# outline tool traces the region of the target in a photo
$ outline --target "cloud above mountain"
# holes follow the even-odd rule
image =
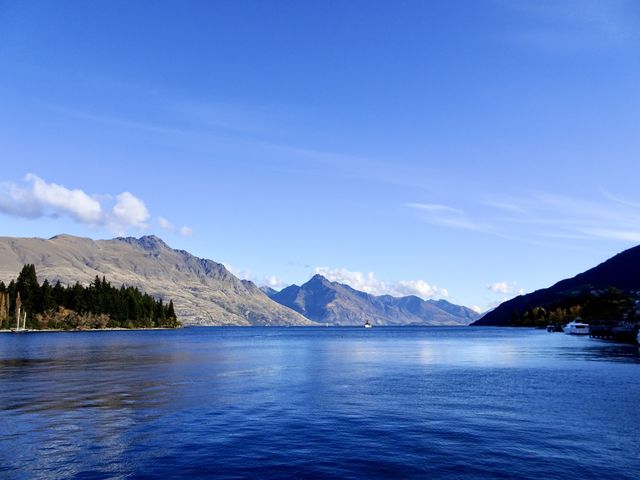
[[[376,278],[373,272],[366,273],[353,271],[342,268],[316,267],[314,273],[319,274],[331,281],[345,284],[355,289],[374,295],[382,295],[403,296],[414,295],[425,299],[434,298],[445,298],[449,296],[447,289],[439,287],[422,280],[412,280],[386,281]]]
[[[524,294],[524,288],[519,288],[517,282],[512,282],[502,281],[489,284],[487,287],[491,292],[506,295],[520,295]]]
[[[478,312],[485,311],[490,311],[502,303],[507,301],[519,295],[525,295],[525,289],[520,286],[517,281],[498,281],[486,285],[486,289],[492,293],[485,300],[483,307],[477,306],[471,307]]]
[[[161,216],[156,219],[158,224],[162,229],[171,233],[177,233],[183,236],[191,236],[193,232],[191,228],[186,226],[178,227],[174,226],[171,222],[164,217]]]
[[[35,219],[44,217],[57,218],[69,218],[78,223],[93,227],[105,228],[114,234],[123,234],[131,229],[143,231],[149,227],[147,222],[151,216],[145,202],[130,192],[124,191],[114,196],[108,195],[89,194],[79,188],[69,188],[63,185],[49,182],[30,172],[20,184],[8,181],[0,183],[0,213],[16,217]],[[183,234],[190,234],[189,227],[183,227],[176,232]]]
[[[280,290],[290,284],[275,275],[256,275],[249,269],[238,268],[228,263],[222,263],[232,274],[241,279],[251,281],[259,286],[267,286],[276,290]]]
[[[149,219],[150,215],[146,206],[143,201],[132,194],[128,192],[124,192],[116,196],[117,202],[113,208],[109,216],[108,221],[113,223],[114,229],[134,227],[142,230],[146,228],[145,222]]]

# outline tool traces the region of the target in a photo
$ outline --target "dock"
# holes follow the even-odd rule
[[[621,343],[637,344],[638,325],[629,324],[599,324],[593,325],[590,325],[590,337],[593,338],[609,340]]]

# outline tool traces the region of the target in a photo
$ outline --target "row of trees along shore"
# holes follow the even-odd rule
[[[6,285],[0,281],[0,329],[16,328],[17,317],[26,315],[24,326],[28,329],[90,329],[113,328],[175,328],[180,326],[175,313],[173,300],[166,304],[134,287],[123,286],[119,288],[113,286],[104,278],[96,277],[93,282],[86,287],[77,282],[73,285],[64,286],[58,281],[53,285],[47,280],[39,284],[34,264],[29,264],[24,266],[17,279]]]
[[[590,324],[605,325],[613,325],[622,321],[633,323],[640,321],[636,313],[635,298],[613,286],[598,290],[589,289],[579,292],[574,292],[560,295],[556,301],[542,305],[534,305],[521,312],[513,311],[510,325],[517,326],[532,326],[543,327],[549,324],[562,325],[578,318]]]

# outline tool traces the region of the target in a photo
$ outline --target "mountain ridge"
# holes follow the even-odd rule
[[[36,238],[0,237],[0,279],[7,282],[14,278],[24,264],[35,264],[40,280],[58,281],[68,285],[78,282],[87,285],[97,277],[105,277],[115,285],[125,285],[137,287],[160,299],[173,299],[179,319],[186,325],[316,325],[320,324],[357,325],[368,321],[377,325],[466,325],[477,318],[477,314],[469,309],[443,300],[424,300],[416,296],[396,297],[388,295],[375,296],[336,282],[331,282],[321,275],[315,275],[301,287],[293,285],[278,291],[265,287],[257,287],[252,281],[238,279],[222,264],[209,259],[197,257],[184,250],[174,249],[158,236],[148,235],[137,237],[126,236],[109,239],[94,239],[66,234],[59,234],[48,239]]]
[[[321,275],[316,274],[302,286],[292,285],[272,295],[271,298],[277,302],[292,309],[318,323],[334,325],[361,325],[368,321],[374,325],[467,325],[478,318],[478,314],[465,307],[458,306],[444,300],[424,300],[416,296],[394,297],[390,295],[375,296],[355,289],[348,285],[330,281]]]
[[[625,291],[640,290],[640,246],[636,246],[617,254],[592,268],[566,279],[561,280],[546,288],[540,289],[525,295],[520,295],[503,303],[477,320],[471,325],[478,326],[507,326],[511,324],[513,315],[534,307],[549,305],[561,300],[566,297],[591,290],[597,290],[612,287]]]
[[[51,282],[60,281],[65,284],[79,283],[87,284],[97,276],[104,276],[115,285],[128,285],[138,287],[158,298],[174,300],[176,311],[181,321],[186,325],[314,325],[303,316],[271,300],[252,282],[238,279],[221,264],[211,260],[197,257],[183,250],[172,249],[161,239],[154,235],[97,240],[65,234],[60,234],[49,239],[33,238],[0,237],[0,280],[9,281],[16,276],[24,264],[34,263],[41,279],[47,278]]]

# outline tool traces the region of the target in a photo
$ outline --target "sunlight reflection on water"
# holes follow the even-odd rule
[[[490,479],[507,475],[520,478],[640,478],[640,413],[635,400],[640,397],[638,348],[532,330],[455,328],[264,328],[196,328],[161,332],[119,332],[0,335],[0,467],[3,478],[65,478],[221,476],[275,478],[306,475],[350,478],[417,477],[460,478],[462,474]],[[582,406],[567,417],[565,410],[577,402]]]

